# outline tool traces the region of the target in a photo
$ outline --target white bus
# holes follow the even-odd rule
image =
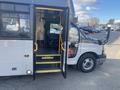
[[[98,62],[104,63],[103,62],[105,59],[104,50],[104,46],[102,42],[98,40],[97,39],[94,43],[94,40],[90,40],[81,32],[77,26],[73,24],[69,25],[71,20],[69,19],[74,16],[74,14],[68,12],[73,10],[74,13],[74,8],[70,8],[70,6],[72,2],[71,0],[0,0],[0,76],[4,76],[25,75],[33,75],[34,80],[35,79],[35,75],[41,73],[50,73],[61,72],[66,79],[66,66],[69,65],[74,65],[80,70],[84,72],[89,72],[93,70]],[[68,31],[69,33],[69,40],[68,37]],[[67,2],[70,1],[69,3]]]
[[[0,0],[0,76],[4,76],[23,75],[33,75],[35,79],[35,75],[39,73],[44,73],[61,72],[65,78],[66,76],[66,71],[67,53],[67,49],[68,31],[69,11],[68,2],[65,0],[60,1],[56,0]],[[54,32],[57,30],[57,33]]]

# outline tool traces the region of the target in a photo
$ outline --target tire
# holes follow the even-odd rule
[[[94,55],[90,53],[87,53],[82,56],[80,58],[77,64],[77,69],[85,73],[91,72],[95,69],[96,65],[96,59]]]

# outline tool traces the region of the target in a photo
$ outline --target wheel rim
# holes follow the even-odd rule
[[[94,65],[94,60],[92,58],[88,58],[84,60],[82,65],[83,67],[83,69],[88,70],[92,69]]]

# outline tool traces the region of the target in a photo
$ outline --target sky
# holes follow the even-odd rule
[[[90,17],[94,17],[94,16],[99,18],[101,23],[105,23],[109,21],[108,20],[112,18],[119,19],[120,19],[120,9],[119,11],[120,7],[120,0],[73,0],[75,4],[76,15],[79,16],[79,20],[83,20],[88,18]]]
[[[99,0],[96,6],[97,10],[91,12],[92,15],[100,18],[101,22],[103,22],[103,23],[107,21],[111,18],[120,19],[120,0]]]

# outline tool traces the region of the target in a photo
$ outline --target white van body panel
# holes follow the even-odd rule
[[[1,63],[0,68],[0,76],[5,76],[20,75],[27,75],[27,70],[31,70],[29,71],[33,72],[33,41],[31,40],[0,40],[0,65]],[[24,55],[28,55],[27,57]]]
[[[77,53],[75,57],[73,58],[68,58],[67,63],[69,65],[76,65],[81,55],[82,55],[88,52],[92,52],[97,54],[98,55],[102,55],[103,46],[101,45],[96,44],[92,43],[79,43],[79,45]]]

